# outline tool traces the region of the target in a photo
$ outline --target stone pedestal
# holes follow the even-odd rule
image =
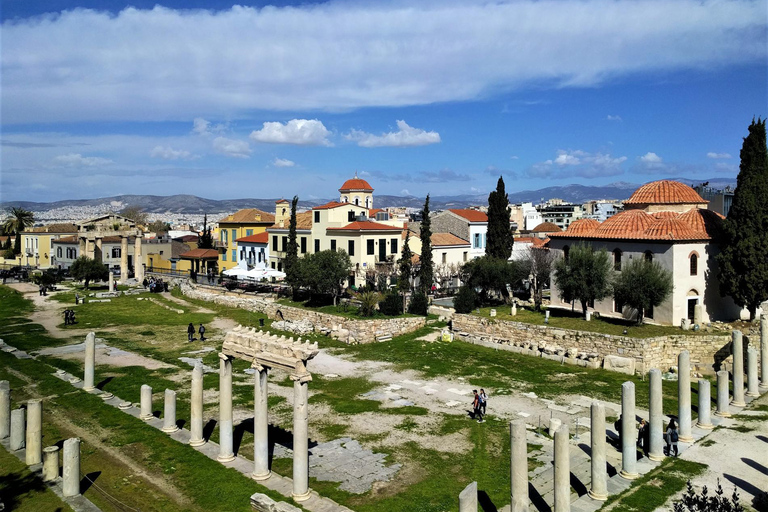
[[[57,479],[59,475],[59,447],[54,445],[44,448],[43,453],[43,464],[42,473],[43,481],[53,481]]]
[[[220,401],[219,408],[219,425],[220,451],[217,459],[222,462],[228,462],[235,459],[233,451],[233,423],[232,400],[232,362],[230,358],[224,354],[220,352],[220,390],[219,397]]]
[[[570,480],[570,464],[569,433],[568,424],[560,426],[555,433],[554,440],[554,503],[553,512],[570,512],[570,497],[571,493]]]
[[[42,400],[36,399],[27,401],[26,443],[25,461],[27,465],[32,465],[42,463]]]
[[[660,461],[664,459],[663,447],[664,443],[663,434],[664,429],[663,426],[664,421],[662,391],[662,377],[659,369],[651,369],[649,376],[649,437],[648,458],[654,461]]]
[[[142,250],[142,236],[136,236],[135,240],[134,263],[134,270],[135,278],[140,284],[144,278],[144,268]]]
[[[83,390],[88,391],[95,389],[94,383],[95,365],[95,332],[91,332],[87,334],[85,341],[85,356],[84,369]]]
[[[759,395],[758,369],[757,352],[753,347],[749,347],[747,351],[747,389],[746,396],[753,397],[758,397]]]
[[[124,236],[121,236],[121,248],[120,271],[120,283],[125,284],[129,278],[128,259],[128,238]]]
[[[294,380],[294,407],[293,430],[293,487],[292,496],[295,501],[300,502],[305,501],[310,497],[308,475],[308,382],[302,382],[301,378],[292,376]]]
[[[713,429],[714,427],[711,421],[711,386],[709,381],[705,379],[698,379],[698,394],[699,398],[698,403],[698,418],[697,427],[704,429]]]
[[[511,461],[510,471],[511,475],[511,512],[528,512],[530,503],[528,489],[528,458],[527,460],[526,424],[524,419],[519,419],[510,422],[510,429],[511,447],[510,449]]]
[[[140,419],[147,421],[153,419],[152,402],[152,388],[148,385],[141,385],[140,408]]]
[[[10,432],[9,449],[12,451],[16,451],[25,447],[25,416],[26,412],[25,409],[16,409],[11,412],[11,419]]]
[[[738,407],[742,407],[746,405],[744,398],[744,366],[743,343],[742,331],[734,330],[732,335],[733,375],[732,373],[733,391],[733,396],[731,404]]]
[[[191,413],[190,430],[191,434],[189,444],[192,446],[201,446],[206,442],[203,436],[203,368],[201,364],[197,363],[192,372],[191,399]]]
[[[252,477],[256,480],[263,480],[268,479],[271,475],[269,468],[268,412],[268,369],[259,365],[256,369],[254,384],[254,470]]]
[[[591,485],[588,493],[591,498],[597,500],[606,500],[608,496],[607,489],[606,441],[605,416],[605,410],[603,405],[597,402],[593,402],[591,406]]]
[[[0,381],[0,439],[5,439],[10,435],[11,419],[11,410],[10,389],[8,381]]]
[[[80,495],[80,438],[71,438],[64,441],[63,454],[63,479],[62,483],[63,489],[63,497],[69,497]]]
[[[691,426],[691,400],[690,371],[690,356],[688,351],[682,351],[678,357],[678,419],[679,441],[689,443],[693,441]]]
[[[694,314],[693,323],[694,325],[698,325],[701,327],[703,323],[703,305],[701,304],[696,304],[694,307]]]
[[[619,474],[622,477],[630,480],[638,478],[638,474],[636,468],[636,446],[637,432],[635,426],[635,390],[634,383],[625,381],[622,385],[621,435],[622,447],[622,468]]]
[[[164,418],[162,431],[168,433],[172,433],[179,430],[176,424],[176,392],[172,390],[166,389],[164,396]]]
[[[761,356],[760,361],[760,374],[761,380],[760,387],[768,391],[768,311],[767,313],[762,314],[760,320],[760,352]]]
[[[478,508],[477,489],[477,482],[472,482],[459,494],[459,512],[477,512]]]
[[[727,371],[722,370],[717,372],[717,410],[714,415],[721,417],[730,417],[731,415],[729,409],[729,376]]]
[[[108,280],[108,291],[114,291],[114,276],[111,270],[109,271]]]

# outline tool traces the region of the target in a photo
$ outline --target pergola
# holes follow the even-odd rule
[[[205,272],[209,269],[215,267],[219,257],[219,252],[215,249],[203,249],[197,248],[178,255],[180,259],[192,261],[192,271],[198,274],[201,270]]]

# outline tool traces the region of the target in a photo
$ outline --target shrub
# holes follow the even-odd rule
[[[718,478],[718,483],[714,496],[708,496],[708,488],[704,486],[700,495],[696,494],[690,481],[687,484],[687,490],[680,502],[674,503],[674,512],[743,512],[744,508],[739,502],[738,494],[735,489],[730,500],[726,497]]]
[[[393,290],[385,295],[384,299],[379,304],[379,309],[384,315],[391,316],[395,316],[400,315],[403,311],[403,299],[401,295]]]
[[[409,313],[419,315],[426,316],[429,303],[426,294],[422,292],[417,292],[412,295],[410,303],[408,309]]]
[[[367,317],[371,317],[375,315],[376,309],[380,299],[380,295],[377,293],[372,291],[368,291],[363,293],[358,294],[357,299],[359,300],[360,304],[358,312],[361,316]]]
[[[477,294],[469,285],[462,285],[459,289],[454,299],[454,306],[456,313],[460,313],[464,314],[472,312],[477,303]]]

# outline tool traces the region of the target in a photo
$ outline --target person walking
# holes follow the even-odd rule
[[[642,450],[645,456],[648,456],[650,445],[650,431],[648,423],[645,419],[641,419],[637,444]]]
[[[187,331],[188,333],[188,342],[192,342],[194,340],[195,330],[193,323],[189,323]]]
[[[474,396],[472,404],[473,406],[474,416],[472,417],[477,418],[477,423],[483,423],[483,416],[481,408],[480,398],[477,390],[473,390]]]
[[[203,324],[201,323],[198,330],[200,337],[200,342],[205,341],[205,339],[204,335],[206,330]]]
[[[482,407],[482,413],[484,417],[486,414],[487,399],[487,395],[485,391],[481,388],[479,395],[480,403],[481,409]]]
[[[64,321],[65,325],[69,325],[70,312],[69,309],[65,309],[63,313],[64,317]]]
[[[678,445],[679,435],[676,423],[674,419],[671,419],[666,432],[667,436],[667,455],[677,457],[678,455]]]

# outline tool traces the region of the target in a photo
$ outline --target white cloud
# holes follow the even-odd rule
[[[229,157],[244,158],[249,158],[251,151],[250,147],[247,141],[226,138],[224,137],[218,137],[213,140],[212,144],[215,151]]]
[[[162,146],[158,145],[151,151],[150,156],[153,158],[158,158],[168,160],[176,160],[180,159],[184,160],[188,160],[196,158],[196,156],[185,150],[176,150],[169,146]]]
[[[519,158],[518,156],[514,155],[509,158],[513,160],[518,160]]]
[[[259,110],[353,109],[363,107],[404,106],[479,99],[499,91],[516,91],[536,83],[549,87],[591,86],[642,73],[697,69],[765,62],[765,1],[717,0],[504,0],[496,2],[424,2],[411,5],[400,2],[339,2],[263,8],[236,5],[227,10],[171,9],[159,6],[145,10],[129,7],[118,13],[76,8],[53,15],[4,22],[1,60],[3,123],[22,123],[94,120],[180,120],[225,114],[232,117]]]
[[[607,115],[606,120],[611,121],[613,121],[620,122],[624,120],[618,115]]]
[[[441,142],[440,136],[437,132],[433,131],[428,132],[422,129],[411,127],[403,119],[396,121],[398,132],[393,132],[385,133],[379,136],[353,129],[343,137],[348,140],[357,142],[357,145],[363,147],[409,147],[433,144]]]
[[[202,118],[195,118],[193,121],[193,132],[199,134],[203,134],[208,133],[209,125],[210,127],[210,122]]]
[[[707,158],[714,159],[729,159],[733,157],[730,154],[726,153],[724,153],[708,152],[707,154]]]
[[[404,196],[410,196],[411,194],[409,190],[407,189],[402,189],[400,192],[401,195]]]
[[[292,161],[287,159],[275,158],[273,162],[273,166],[278,167],[294,167],[296,163]]]
[[[97,157],[83,157],[81,154],[71,153],[69,154],[61,155],[54,158],[54,163],[71,167],[92,167],[112,164],[113,161],[105,158]]]
[[[284,124],[279,122],[264,122],[261,130],[254,131],[249,135],[253,141],[263,143],[303,145],[321,145],[330,146],[332,145],[328,139],[330,133],[323,124],[322,122],[316,119],[312,120],[302,119],[293,119]]]
[[[533,165],[527,171],[527,176],[540,178],[545,177],[572,177],[577,176],[587,178],[593,178],[623,174],[622,164],[628,159],[624,156],[616,157],[599,152],[591,153],[581,150],[558,150],[556,158],[547,160]]]
[[[663,161],[662,157],[653,152],[649,152],[639,158],[641,162],[648,164],[659,164]]]

